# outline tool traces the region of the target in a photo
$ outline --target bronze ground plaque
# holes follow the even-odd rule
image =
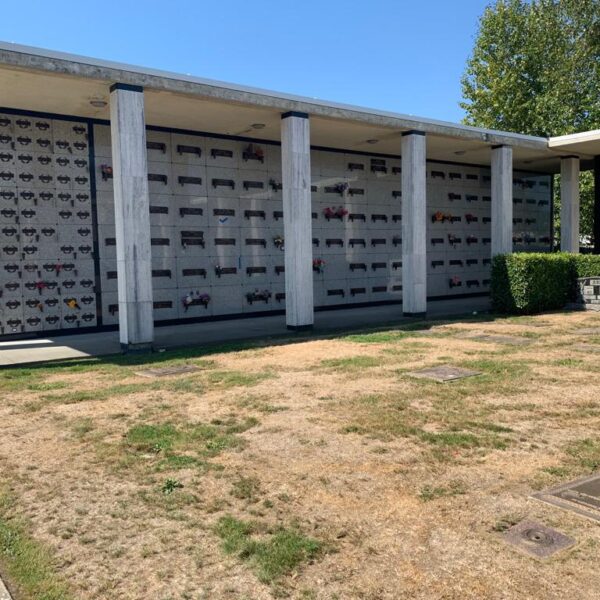
[[[539,558],[547,558],[559,551],[575,545],[575,540],[555,530],[538,523],[525,520],[515,525],[506,531],[504,535],[505,541],[531,556]]]
[[[426,368],[421,370],[408,373],[411,377],[429,379],[440,382],[446,382],[473,376],[482,374],[481,372],[473,370],[456,367],[449,365],[442,365],[434,367]]]
[[[586,328],[576,329],[574,333],[582,335],[600,335],[600,327],[588,327]]]
[[[195,365],[182,365],[180,366],[175,366],[160,368],[152,368],[136,372],[136,375],[151,378],[163,377],[167,376],[183,374],[194,372],[200,370]]]
[[[539,493],[533,494],[532,497],[548,503],[571,511],[582,516],[588,517],[600,522],[600,473],[592,476],[581,478]]]
[[[573,349],[583,352],[598,353],[600,352],[600,345],[596,345],[584,343],[579,343],[581,344],[574,344]]]
[[[469,339],[515,346],[523,346],[531,343],[531,339],[523,337],[490,334],[474,332],[472,333],[468,333],[463,336],[465,339]]]

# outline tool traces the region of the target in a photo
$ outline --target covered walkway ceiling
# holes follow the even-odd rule
[[[109,119],[109,107],[95,108],[90,102],[94,100],[108,100],[110,83],[119,82],[143,86],[145,90],[146,121],[150,125],[272,140],[280,140],[280,116],[283,111],[295,110],[309,113],[311,117],[311,141],[312,145],[374,153],[399,154],[401,133],[412,128],[428,132],[427,154],[429,159],[490,165],[492,145],[507,144],[513,146],[514,168],[552,173],[560,172],[560,156],[566,153],[582,156],[582,168],[590,167],[593,154],[600,154],[597,141],[579,139],[568,148],[552,141],[565,138],[543,138],[489,130],[352,106],[324,102],[319,100],[244,87],[203,79],[0,42],[0,107],[101,119]],[[263,128],[253,128],[253,124],[264,124]]]

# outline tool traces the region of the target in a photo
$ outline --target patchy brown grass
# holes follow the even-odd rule
[[[140,360],[106,359],[0,372],[0,487],[11,500],[11,519],[19,519],[21,531],[50,553],[51,577],[70,586],[70,599],[294,598],[305,599],[522,599],[596,598],[600,583],[600,531],[594,523],[529,499],[531,492],[600,468],[600,358],[574,349],[578,342],[600,343],[575,330],[600,324],[598,315],[569,313],[436,325],[428,335],[407,330],[392,330],[260,348],[228,347],[208,355],[191,350],[145,358],[147,367],[190,363],[201,367],[196,373],[152,380],[135,375]],[[526,515],[577,538],[577,548],[543,564],[514,552],[501,541],[501,531]],[[447,363],[481,370],[483,375],[444,385],[408,377],[409,370]],[[530,338],[527,346],[512,346],[465,337],[474,332]]]

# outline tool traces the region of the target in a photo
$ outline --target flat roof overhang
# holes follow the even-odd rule
[[[276,141],[280,141],[280,114],[289,110],[309,113],[311,120],[311,145],[371,153],[399,155],[402,131],[416,129],[428,133],[427,154],[429,159],[469,164],[490,165],[492,145],[506,144],[513,147],[514,168],[549,173],[560,172],[560,157],[566,153],[562,147],[552,148],[545,138],[472,127],[440,121],[324,101],[224,83],[220,82],[29,47],[0,42],[0,107],[109,120],[109,108],[96,108],[89,103],[93,99],[109,99],[109,85],[116,82],[144,86],[146,119],[148,125],[182,129]],[[575,150],[586,164],[593,156],[587,152]],[[251,128],[256,123],[265,124],[263,129]],[[379,140],[374,145],[366,140]]]
[[[552,150],[561,152],[561,156],[570,155],[578,156],[584,158],[582,162],[582,168],[592,168],[591,159],[596,156],[600,156],[600,129],[590,131],[553,137],[549,138],[548,145]]]

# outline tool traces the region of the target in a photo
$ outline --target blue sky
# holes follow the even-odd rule
[[[461,98],[460,79],[473,44],[479,17],[489,0],[321,0],[281,1],[270,0],[122,1],[106,0],[102,2],[27,0],[25,12],[23,2],[3,2],[0,35],[1,40],[124,62],[335,101],[453,121],[460,121],[463,114],[458,105]]]

